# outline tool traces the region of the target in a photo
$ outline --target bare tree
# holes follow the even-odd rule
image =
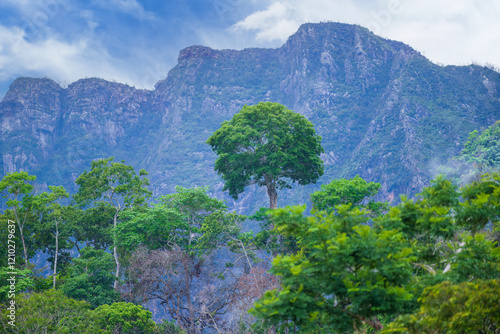
[[[279,288],[280,287],[279,278],[276,276],[269,273],[265,264],[261,264],[252,267],[249,272],[238,277],[235,293],[231,297],[230,306],[237,316],[239,321],[243,323],[248,329],[255,320],[256,319],[248,313],[248,310],[253,307],[255,301],[261,297],[266,291]]]
[[[229,325],[225,316],[229,310],[231,301],[235,299],[238,281],[233,273],[225,270],[227,277],[223,280],[214,275],[216,271],[208,257],[202,258],[195,258],[179,248],[156,250],[148,250],[144,248],[140,248],[130,257],[129,280],[124,288],[129,297],[141,302],[152,300],[157,300],[173,320],[182,328],[190,334],[198,333],[203,329],[212,328],[219,333],[226,333]]]

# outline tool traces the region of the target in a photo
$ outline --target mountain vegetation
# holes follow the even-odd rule
[[[303,25],[280,49],[218,50],[197,46],[181,50],[178,65],[150,92],[96,79],[81,80],[64,89],[48,79],[16,79],[0,106],[2,120],[1,145],[4,173],[0,185],[3,204],[0,252],[0,322],[3,333],[99,333],[108,334],[287,333],[498,333],[500,261],[500,178],[498,153],[499,73],[482,67],[439,67],[406,45],[381,38],[358,26],[327,23]],[[430,164],[453,166],[458,162],[464,163],[450,174],[433,177]]]
[[[236,199],[248,185],[253,184],[266,187],[269,198],[271,210],[277,208],[278,194],[276,190],[286,188],[291,189],[291,183],[296,182],[300,185],[315,183],[324,171],[320,154],[324,153],[321,143],[321,137],[316,136],[312,124],[300,114],[292,112],[282,105],[270,102],[262,103],[252,106],[245,106],[228,122],[224,122],[221,126],[207,141],[214,151],[219,156],[215,163],[214,169],[220,174],[225,182],[223,190],[229,190],[229,194]]]
[[[149,195],[146,171],[135,172],[132,167],[108,158],[92,162],[91,168],[76,179],[80,189],[67,201],[68,194],[62,186],[49,186],[51,192],[33,193],[35,177],[25,172],[8,173],[0,182],[8,207],[0,217],[7,226],[22,227],[26,241],[22,252],[3,251],[0,275],[6,278],[0,289],[3,331],[7,333],[61,333],[65,332],[98,333],[286,333],[290,331],[305,333],[359,333],[378,331],[382,333],[414,333],[453,329],[455,333],[482,328],[484,333],[497,333],[498,281],[500,277],[500,173],[492,171],[459,188],[443,176],[437,177],[412,200],[402,195],[400,204],[392,207],[373,200],[382,185],[358,177],[334,180],[311,194],[313,209],[307,214],[305,205],[260,210],[250,218],[261,222],[259,231],[242,231],[242,225],[249,218],[229,211],[224,202],[208,195],[208,187],[185,188],[178,186],[175,193],[161,196],[149,204],[144,197]],[[29,254],[50,253],[51,271],[47,274],[38,271]],[[476,158],[492,167],[495,157],[477,144]],[[487,137],[496,129],[496,124],[480,135],[473,132],[468,140]],[[156,304],[164,309],[155,316],[142,306]],[[459,158],[467,159],[470,154],[469,143]],[[17,233],[10,227],[1,233],[6,237]]]
[[[500,111],[500,73],[479,65],[462,66],[441,66],[432,63],[417,51],[402,43],[382,38],[359,26],[329,22],[304,25],[279,49],[216,50],[201,46],[192,46],[180,51],[177,65],[151,90],[140,90],[121,84],[94,78],[82,79],[63,88],[49,79],[21,78],[14,81],[0,105],[0,168],[4,174],[22,170],[37,176],[41,185],[63,185],[71,194],[78,190],[74,180],[95,160],[114,156],[117,162],[123,160],[137,170],[144,169],[149,172],[150,190],[157,196],[175,192],[175,186],[191,187],[208,185],[210,195],[226,200],[229,207],[241,214],[251,215],[269,201],[265,188],[252,185],[235,201],[223,189],[225,183],[213,168],[217,157],[206,142],[224,121],[230,121],[243,106],[269,101],[277,102],[302,115],[313,124],[316,134],[322,138],[324,172],[317,182],[304,187],[293,185],[291,190],[280,192],[280,205],[309,203],[309,194],[335,179],[359,176],[368,181],[382,184],[377,200],[398,201],[399,194],[414,195],[430,183],[439,167],[450,165],[450,159],[460,153],[470,132],[484,130],[498,120]]]

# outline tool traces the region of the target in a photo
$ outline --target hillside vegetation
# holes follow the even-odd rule
[[[312,208],[306,213],[306,205],[260,208],[251,218],[231,212],[223,201],[208,195],[208,187],[176,188],[174,193],[160,196],[150,201],[148,173],[109,158],[97,160],[75,180],[79,190],[70,198],[63,186],[49,186],[49,192],[36,192],[36,177],[25,172],[7,173],[0,182],[0,190],[8,208],[1,214],[1,237],[9,241],[1,247],[0,274],[4,283],[0,284],[1,322],[5,333],[290,333],[362,333],[379,331],[383,333],[464,332],[496,333],[499,329],[500,229],[500,164],[495,153],[500,142],[496,140],[498,123],[480,133],[472,132],[459,159],[469,163],[473,181],[459,187],[441,174],[411,200],[402,194],[400,203],[394,206],[375,200],[382,185],[359,178],[333,180],[311,194]],[[239,153],[245,156],[220,162],[237,166],[249,156],[252,163],[270,163],[252,171],[270,181],[275,174],[282,178],[289,170],[288,159],[295,159],[298,166],[317,170],[322,165],[299,163],[307,151],[314,157],[322,152],[315,146],[294,150],[265,138],[280,130],[287,139],[296,131],[308,129],[314,143],[320,144],[308,122],[292,129],[288,123],[264,121],[259,126],[243,128],[239,135],[252,134],[245,140],[218,140],[219,155]],[[260,110],[275,111],[269,118],[282,119],[283,105],[262,102],[251,109],[245,108],[235,118]],[[42,253],[48,254],[48,274],[36,268],[33,257]],[[237,167],[227,182],[233,182],[238,173],[245,177],[249,170]],[[260,229],[246,231],[241,228],[251,220],[259,223]],[[263,143],[265,148],[249,149],[248,143]],[[303,120],[287,110],[288,119]],[[242,194],[247,183],[237,190]]]
[[[177,185],[188,187],[209,185],[209,194],[227,200],[228,206],[241,214],[252,214],[268,196],[264,189],[252,188],[235,202],[222,190],[224,184],[213,168],[216,156],[205,143],[222,122],[230,120],[245,104],[254,105],[262,101],[277,102],[306,117],[314,126],[322,141],[325,172],[316,185],[296,187],[281,194],[282,204],[300,204],[308,201],[309,194],[333,179],[360,176],[366,180],[380,183],[379,200],[397,201],[399,194],[414,195],[430,183],[439,167],[449,166],[449,159],[461,151],[469,133],[475,130],[481,131],[492,125],[500,116],[500,74],[482,66],[440,66],[432,63],[418,52],[403,43],[384,39],[359,26],[335,23],[303,24],[282,47],[275,49],[217,50],[201,46],[192,46],[180,51],[177,65],[150,92],[95,78],[82,79],[63,88],[48,79],[20,78],[14,81],[0,105],[0,154],[0,168],[5,173],[23,170],[35,175],[42,184],[62,184],[73,194],[76,190],[74,180],[96,159],[113,156],[118,160],[124,160],[136,169],[149,170],[150,190],[157,196],[174,192]]]

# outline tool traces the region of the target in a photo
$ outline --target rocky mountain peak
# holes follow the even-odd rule
[[[7,103],[15,101],[20,102],[36,99],[36,100],[43,99],[43,96],[50,95],[58,94],[63,88],[53,80],[46,78],[36,78],[22,77],[17,79],[10,85],[9,89],[2,101]]]
[[[237,203],[222,193],[223,184],[213,170],[215,156],[206,143],[207,138],[245,105],[266,101],[278,102],[306,116],[314,125],[317,133],[323,137],[325,175],[318,181],[325,184],[335,178],[359,176],[383,184],[381,199],[394,199],[400,193],[415,194],[434,176],[432,166],[446,163],[449,158],[458,154],[470,131],[483,129],[500,119],[500,74],[484,67],[443,67],[432,63],[408,45],[377,36],[361,26],[328,22],[302,25],[281,48],[272,49],[217,50],[203,46],[191,46],[180,51],[178,63],[168,74],[167,78],[158,82],[154,91],[138,90],[126,85],[93,78],[79,80],[65,89],[48,79],[19,78],[13,83],[0,107],[2,170],[6,172],[23,169],[37,175],[44,183],[69,185],[94,159],[112,156],[129,164],[149,171],[152,189],[156,195],[172,192],[175,186],[209,185],[213,195],[228,199],[228,204],[243,214],[266,205],[265,191],[251,187]],[[282,204],[304,203],[319,184],[285,191],[281,194]]]
[[[183,49],[179,52],[178,62],[180,63],[187,60],[187,59],[194,58],[217,58],[220,56],[220,52],[209,47],[198,45],[193,45],[195,46],[190,46]]]

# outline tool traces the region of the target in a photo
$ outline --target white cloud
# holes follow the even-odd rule
[[[434,0],[311,0],[307,1],[299,0],[270,0],[266,9],[252,14],[234,25],[231,30],[236,34],[252,33],[255,43],[262,45],[273,41],[283,43],[302,23],[310,22],[333,21],[358,24],[366,27],[381,36],[401,41],[422,52],[433,61],[449,64],[467,64],[473,61],[500,65],[500,43],[498,43],[498,31],[500,31],[500,2],[493,0],[482,1],[466,0],[442,0],[438,2]]]
[[[80,15],[86,22],[89,29],[93,32],[99,25],[99,24],[95,18],[93,12],[89,10],[82,10],[81,12],[80,10]]]
[[[84,38],[74,42],[68,43],[60,41],[53,37],[42,41],[30,42],[26,41],[24,31],[18,27],[8,28],[0,25],[0,72],[0,81],[5,81],[16,77],[21,73],[34,76],[46,76],[64,85],[85,77],[98,77],[110,80],[114,80],[142,87],[141,74],[133,76],[126,69],[126,65],[111,57],[99,44]]]
[[[256,12],[250,15],[243,20],[233,25],[232,29],[237,32],[246,31],[255,31],[255,40],[262,42],[278,41],[283,42],[298,29],[301,24],[309,22],[334,21],[354,23],[360,20],[364,13],[365,21],[368,16],[365,12],[367,7],[371,7],[379,1],[371,1],[369,6],[364,6],[364,9],[360,9],[359,5],[352,1],[340,0],[335,1],[329,0],[310,0],[306,2],[299,0],[292,0],[290,1],[275,1],[270,3],[268,7],[264,10]]]
[[[381,36],[401,41],[420,51],[433,61],[448,64],[469,64],[472,60],[483,64],[490,63],[500,67],[500,47],[498,31],[500,31],[500,1],[492,0],[479,1],[471,0],[418,0],[320,0],[252,0],[260,10],[248,16],[225,31],[219,27],[190,21],[184,24],[193,26],[188,35],[180,29],[175,45],[171,36],[150,44],[146,34],[144,40],[148,42],[123,45],[108,32],[101,36],[103,29],[96,29],[102,22],[98,11],[69,0],[5,0],[2,5],[7,4],[23,15],[18,20],[18,27],[8,27],[0,25],[0,83],[9,82],[19,76],[47,76],[61,83],[67,83],[86,77],[99,77],[149,89],[159,80],[164,79],[169,68],[174,64],[178,50],[186,46],[200,43],[216,48],[278,47],[304,23],[309,22],[334,21],[358,24],[369,28]],[[130,14],[137,18],[152,19],[154,15],[143,8],[138,0],[91,0],[101,7]],[[57,25],[51,25],[51,19],[69,23],[63,31],[57,31]],[[81,17],[84,21],[74,25],[61,18]],[[157,16],[153,19],[158,23],[169,19]],[[58,15],[65,11],[69,16]],[[113,45],[106,45],[111,38]]]
[[[48,18],[51,18],[58,14],[61,9],[70,5],[70,0],[4,0],[5,3],[16,9],[25,16],[25,20],[31,21],[35,21]],[[31,23],[37,23],[36,21]]]
[[[117,10],[130,15],[139,19],[147,20],[151,20],[155,18],[154,13],[146,11],[141,4],[136,1],[138,0],[94,0],[93,3],[98,5],[104,8]]]
[[[468,64],[475,60],[482,64],[489,63],[500,65],[500,45],[498,38],[498,31],[500,31],[500,22],[497,18],[500,14],[500,3],[494,1],[450,0],[443,0],[437,6],[435,1],[427,0],[421,0],[417,2],[404,1],[404,11],[397,17],[383,31],[384,36],[404,41],[423,53],[432,60],[446,64]]]
[[[266,10],[256,12],[234,25],[234,30],[250,30],[256,32],[256,39],[259,41],[264,41],[285,40],[296,28],[299,23],[295,21],[293,13],[288,12],[291,10],[287,4],[280,2],[275,2],[269,6]]]

